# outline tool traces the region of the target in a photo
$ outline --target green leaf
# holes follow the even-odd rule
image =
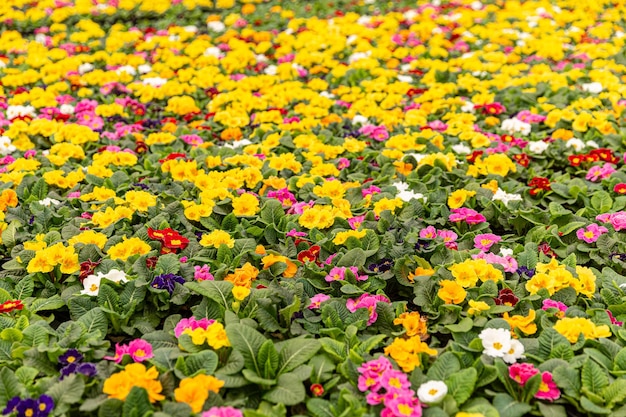
[[[599,190],[594,192],[590,200],[591,206],[595,209],[600,213],[604,213],[609,211],[612,207],[613,203],[612,199],[609,193],[603,190]]]
[[[40,178],[32,187],[30,191],[31,196],[33,196],[37,198],[37,200],[42,200],[46,198],[48,194],[48,185],[44,179]]]
[[[473,368],[468,368],[455,373],[446,379],[445,382],[448,387],[448,392],[455,400],[459,406],[469,399],[474,390],[478,376],[476,369],[472,367]]]
[[[280,375],[290,371],[305,363],[316,354],[321,347],[321,343],[316,339],[306,339],[300,338],[298,339],[291,339],[281,343],[280,345],[279,358],[279,366],[277,374]]]
[[[308,411],[315,417],[336,417],[331,407],[331,403],[329,401],[318,398],[312,398],[307,401],[306,406]]]
[[[77,320],[77,323],[82,324],[85,328],[87,333],[93,333],[97,331],[99,332],[101,337],[107,336],[108,322],[105,313],[98,307],[89,311],[84,315]]]
[[[13,220],[7,227],[7,228],[2,231],[1,236],[2,245],[8,249],[12,249],[17,243],[17,239],[18,233],[17,229],[21,226],[21,222],[17,220]]]
[[[305,388],[303,384],[295,375],[287,374],[283,374],[278,377],[278,385],[264,395],[263,394],[263,399],[276,404],[283,404],[287,406],[296,405],[304,401],[306,396]]]
[[[226,281],[216,281],[207,280],[200,282],[188,282],[184,284],[188,289],[215,301],[226,309],[230,308],[230,304],[233,300],[232,293],[233,283]]]
[[[280,221],[285,215],[282,205],[280,202],[274,199],[270,199],[265,202],[262,208],[259,215],[263,222],[269,225],[279,225]]]
[[[542,402],[537,402],[541,416],[548,417],[569,417],[564,406],[559,405],[545,404]]]
[[[41,311],[48,310],[55,310],[65,306],[65,302],[64,302],[59,295],[56,294],[51,297],[45,298],[38,298],[32,302],[29,309],[34,313]]]
[[[97,298],[99,306],[108,309],[118,312],[120,311],[120,297],[110,285],[102,284],[99,289]]]
[[[13,292],[15,299],[23,300],[28,297],[32,296],[34,289],[34,280],[30,277],[23,277],[16,285]]]
[[[611,410],[597,405],[585,396],[582,396],[580,402],[583,409],[589,412],[593,415],[607,415],[611,414]]]
[[[332,378],[336,367],[334,362],[325,354],[320,354],[313,357],[309,362],[312,368],[311,379],[311,383],[322,383]]]
[[[466,333],[470,331],[473,327],[474,322],[471,318],[467,317],[461,320],[458,324],[454,324],[446,325],[445,327],[454,333]]]
[[[268,387],[271,386],[276,385],[277,380],[273,378],[263,378],[262,376],[258,375],[253,371],[249,369],[244,369],[242,372],[243,377],[251,383]]]
[[[171,254],[160,255],[155,268],[158,274],[178,274],[180,267],[180,262],[177,254],[169,253]]]
[[[23,390],[23,387],[11,369],[3,365],[0,370],[0,405],[6,405],[10,399],[21,394]]]
[[[539,355],[544,359],[548,359],[555,347],[562,345],[566,346],[571,347],[569,341],[562,335],[553,328],[547,328],[542,331],[538,339],[539,347]]]
[[[22,366],[15,371],[15,376],[22,384],[27,385],[31,385],[34,380],[39,373],[39,370],[31,367],[26,366]]]
[[[264,336],[254,329],[243,324],[235,323],[226,326],[226,332],[229,340],[233,348],[243,355],[245,367],[254,371],[259,375],[262,375],[261,368],[257,358],[261,347],[266,340]]]
[[[617,379],[608,386],[603,390],[602,395],[606,402],[608,408],[613,408],[617,404],[623,403],[626,399],[626,379]]]
[[[427,375],[430,380],[436,380],[443,381],[457,372],[461,370],[461,365],[459,359],[454,353],[450,352],[445,352],[434,362],[428,371]]]
[[[626,371],[626,348],[622,348],[616,356],[615,355],[614,361],[614,365],[613,369],[616,371]]]
[[[82,377],[75,374],[73,374],[66,377],[62,380],[51,386],[46,392],[46,394],[53,398],[56,412],[61,412],[62,409],[67,410],[69,409],[69,405],[77,403],[81,400],[83,393],[85,389],[85,385]]]
[[[258,358],[257,358],[261,368],[262,374],[260,375],[266,378],[273,378],[276,376],[276,372],[278,368],[279,360],[279,355],[276,349],[272,340],[266,340],[262,345],[259,351]]]
[[[144,417],[153,410],[147,391],[143,388],[137,386],[133,386],[130,392],[124,401],[122,417]]]
[[[120,417],[122,414],[124,402],[118,399],[110,398],[103,402],[98,411],[98,417]]]
[[[336,266],[348,266],[346,267],[353,266],[362,267],[365,263],[367,257],[363,249],[359,248],[354,248],[345,253],[337,263]]]
[[[602,391],[609,383],[607,374],[602,369],[599,365],[589,358],[583,363],[581,374],[582,389],[600,395]]]
[[[187,367],[189,374],[188,376],[195,376],[195,374],[204,372],[206,374],[210,375],[214,373],[217,367],[219,360],[217,355],[214,351],[210,350],[204,350],[204,351],[197,353],[192,354],[185,359],[185,363]]]
[[[500,393],[495,396],[493,400],[493,404],[500,414],[501,416],[514,417],[521,417],[526,415],[532,408],[531,404],[522,403],[515,401],[514,398],[509,395],[504,393]]]

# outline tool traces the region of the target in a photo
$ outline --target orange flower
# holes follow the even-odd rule
[[[298,268],[296,264],[291,261],[286,257],[281,255],[267,254],[262,260],[264,270],[268,269],[273,265],[278,262],[282,262],[287,265],[287,269],[283,273],[284,278],[292,278],[296,273]]]

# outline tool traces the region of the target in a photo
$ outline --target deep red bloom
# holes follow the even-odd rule
[[[556,255],[547,242],[542,242],[538,247],[539,251],[550,257],[555,257]]]
[[[186,154],[184,153],[170,153],[166,158],[162,159],[159,160],[160,163],[163,163],[170,160],[178,158],[186,158]]]
[[[162,243],[163,247],[161,251],[162,254],[169,253],[176,253],[178,249],[185,249],[189,243],[189,240],[178,232],[170,228],[166,228],[161,230],[157,230],[152,228],[148,228],[147,232],[149,237],[154,240],[158,240]]]
[[[92,260],[88,260],[86,261],[81,263],[80,266],[80,273],[79,278],[81,282],[88,276],[92,274],[97,266],[101,263],[101,260],[94,262],[90,261]]]
[[[136,141],[135,153],[142,154],[148,151],[148,147],[145,142],[141,141]]]
[[[158,257],[154,256],[153,257],[147,258],[146,261],[146,265],[148,269],[153,269],[156,265],[158,261]]]
[[[582,163],[585,158],[585,155],[570,155],[568,158],[569,161],[571,166],[578,167]]]
[[[475,151],[473,151],[472,154],[469,155],[465,158],[467,159],[469,163],[474,163],[478,157],[482,156],[484,152],[485,151],[479,150]]]
[[[520,153],[522,154],[513,155],[513,159],[522,166],[526,168],[529,164],[531,160],[529,156],[524,153]]]
[[[497,298],[493,299],[497,305],[514,306],[518,303],[519,299],[513,292],[510,288],[505,288],[500,290]]]
[[[310,387],[311,393],[316,397],[321,397],[324,393],[325,392],[323,386],[320,384],[315,383],[317,384],[312,384]]]
[[[0,304],[0,313],[7,313],[16,310],[22,310],[24,306],[21,300],[10,300]]]
[[[548,178],[542,177],[535,177],[527,184],[532,188],[529,192],[532,196],[536,196],[538,194],[542,191],[547,191],[551,190],[550,182]]]

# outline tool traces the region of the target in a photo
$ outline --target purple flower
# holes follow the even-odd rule
[[[97,373],[97,369],[94,363],[82,363],[77,366],[76,372],[84,375],[90,377],[94,377]]]
[[[152,287],[158,289],[164,289],[168,291],[171,296],[175,288],[175,283],[183,284],[185,281],[183,277],[170,273],[166,274],[163,274],[155,277],[151,284]]]
[[[83,360],[83,356],[78,350],[74,349],[70,349],[67,351],[62,355],[58,358],[59,363],[63,365],[69,365],[75,363],[80,362]]]
[[[8,414],[9,414],[16,411],[16,406],[20,403],[21,399],[19,396],[14,396],[16,397],[11,398],[2,412],[3,415]]]

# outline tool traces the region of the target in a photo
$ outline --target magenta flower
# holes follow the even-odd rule
[[[202,328],[206,330],[209,326],[215,322],[215,320],[205,318],[198,320],[193,317],[188,318],[184,318],[179,321],[174,330],[175,336],[178,338],[186,330],[194,330],[197,328]]]
[[[353,230],[357,230],[361,225],[365,218],[365,216],[363,215],[361,216],[357,216],[349,218],[347,220],[350,226]]]
[[[565,312],[569,308],[564,303],[557,301],[549,299],[544,299],[542,305],[542,310],[546,311],[551,308],[553,308],[559,310],[556,314],[557,317],[564,317]]]
[[[472,259],[482,259],[486,260],[490,264],[498,264],[503,267],[505,272],[509,272],[513,273],[518,269],[518,264],[516,260],[511,256],[500,256],[493,253],[487,252],[481,252],[478,254],[472,255]]]
[[[405,395],[396,396],[395,398],[385,401],[386,408],[383,409],[381,413],[381,417],[394,417],[398,416],[409,417],[422,417],[422,411],[420,403],[418,399],[406,392]]]
[[[213,407],[206,411],[201,414],[201,417],[243,417],[243,413],[239,410],[233,407],[229,406],[224,406],[220,407]]]
[[[432,226],[429,226],[424,229],[420,230],[419,235],[420,238],[425,239],[435,239],[437,236],[437,232],[436,228]]]
[[[111,357],[112,356],[107,356],[103,357],[103,359],[110,360],[112,360],[119,364],[120,363],[121,363],[125,354],[128,354],[128,346],[126,345],[121,345],[118,343],[116,343],[115,355]]]
[[[320,308],[322,302],[326,301],[332,297],[322,293],[317,294],[310,298],[311,304],[307,307],[312,310]]]
[[[146,360],[150,359],[154,356],[151,344],[143,339],[135,339],[129,343],[128,348],[128,353],[135,362],[142,362]]]
[[[487,251],[495,244],[496,244],[502,240],[501,237],[491,233],[484,234],[480,234],[474,237],[474,247],[483,251]]]
[[[387,390],[387,392],[392,392],[396,393],[408,390],[412,386],[408,379],[407,375],[403,372],[396,370],[390,370],[382,375],[380,382],[381,382],[381,386]]]
[[[357,281],[364,281],[368,279],[368,275],[359,275],[358,267],[354,266],[352,266],[348,268],[352,273]]]
[[[210,267],[206,264],[201,267],[196,265],[195,267],[194,265],[194,278],[199,281],[210,280],[214,280],[214,276],[210,273]]]
[[[470,225],[481,223],[486,221],[486,218],[481,214],[472,209],[466,208],[457,208],[451,210],[449,221],[453,222],[457,222],[464,221]]]
[[[623,322],[619,321],[615,318],[610,310],[606,310],[607,314],[608,314],[611,321],[611,324],[619,326],[623,326]]]
[[[542,373],[542,381],[539,388],[538,392],[535,394],[535,398],[553,401],[559,398],[561,393],[557,385],[553,381],[551,373],[546,371]]]
[[[587,243],[591,243],[596,242],[601,235],[608,232],[607,228],[603,226],[599,226],[593,223],[585,228],[581,228],[577,230],[576,234],[578,238],[586,242]]]
[[[390,301],[386,296],[382,295],[371,295],[366,293],[361,295],[358,299],[347,299],[346,306],[349,311],[353,313],[360,308],[367,308],[370,314],[370,316],[367,324],[370,325],[376,321],[378,316],[376,311],[376,307],[378,302],[384,302],[389,303]]]
[[[539,372],[539,370],[529,363],[515,363],[509,367],[509,374],[510,378],[514,380],[518,383],[523,386],[530,378]]]
[[[338,281],[342,281],[345,279],[345,275],[346,267],[334,267],[324,279],[328,282]]]
[[[602,167],[598,166],[594,166],[590,168],[586,176],[586,179],[594,182],[600,179],[605,179],[609,177],[616,171],[613,165],[609,163],[605,163]]]

